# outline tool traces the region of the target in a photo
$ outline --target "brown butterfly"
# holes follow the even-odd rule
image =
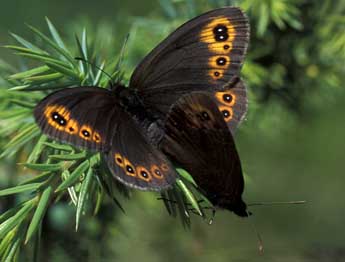
[[[189,171],[210,198],[215,204],[243,215],[244,204],[241,199],[243,188],[243,181],[240,164],[231,134],[244,117],[247,107],[246,91],[242,82],[237,78],[247,49],[249,34],[248,20],[240,9],[233,7],[227,7],[208,12],[189,21],[181,26],[148,54],[138,66],[132,76],[128,89],[118,83],[116,88],[111,90],[94,87],[79,87],[63,89],[49,95],[38,104],[34,113],[36,121],[44,133],[53,138],[86,149],[102,152],[114,177],[128,186],[144,190],[163,190],[174,184],[177,174],[170,161],[160,148],[179,165]],[[203,108],[213,120],[207,124],[194,116]],[[176,121],[180,125],[179,129],[174,129],[171,121]],[[185,141],[187,148],[175,150],[175,147],[182,146]],[[217,192],[216,188],[220,184],[228,184]],[[211,177],[218,169],[222,175]],[[208,161],[205,157],[210,152],[214,153]],[[189,115],[175,112],[190,112]],[[217,145],[214,150],[211,145]]]

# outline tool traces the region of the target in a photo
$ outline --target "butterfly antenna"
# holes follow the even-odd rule
[[[304,204],[308,202],[304,200],[299,200],[301,201],[291,201],[275,202],[256,202],[248,204],[247,206],[257,206],[274,205],[283,205],[288,204],[286,205],[291,204]]]
[[[112,76],[100,67],[93,63],[81,57],[75,57],[75,60],[82,61],[94,67],[99,70],[103,73],[110,79],[110,83],[111,87],[115,86],[115,83],[113,81]]]
[[[255,225],[252,220],[251,215],[252,215],[251,212],[246,211],[248,218],[248,220],[251,226],[257,237],[258,243],[258,250],[260,255],[263,255],[264,253],[264,248],[263,241],[260,234],[259,233]]]
[[[124,59],[124,55],[126,50],[127,45],[130,34],[128,33],[126,36],[122,45],[119,57],[117,63],[116,63],[114,72],[116,73],[116,78],[117,76],[116,82],[120,82],[120,74],[116,72],[119,72],[122,65]]]

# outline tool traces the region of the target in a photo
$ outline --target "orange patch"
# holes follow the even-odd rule
[[[94,130],[93,137],[92,138],[94,142],[99,143],[101,142],[101,137],[99,133],[95,131]]]
[[[163,163],[160,167],[164,172],[165,170],[165,172],[169,170],[169,166],[165,163]]]
[[[224,71],[225,70],[217,69],[212,69],[210,70],[209,71],[209,75],[213,80],[217,80],[223,77]]]
[[[208,64],[211,68],[223,70],[228,68],[230,64],[230,58],[227,56],[213,56],[209,58],[209,60]],[[220,63],[221,62],[223,63]]]
[[[123,168],[126,174],[126,175],[135,177],[136,175],[135,169],[133,165],[131,163],[127,158],[123,158],[124,165]]]
[[[236,35],[236,31],[234,26],[229,19],[223,16],[221,16],[214,19],[205,26],[202,30],[200,34],[200,41],[208,44],[208,48],[210,52],[218,55],[214,56],[211,56],[209,60],[209,66],[213,69],[209,70],[209,75],[213,80],[217,80],[223,77],[225,70],[229,67],[231,63],[229,55],[233,47],[233,42]]]
[[[80,129],[79,132],[79,136],[84,139],[90,141],[92,138],[92,131],[91,127],[87,125],[83,125]]]
[[[230,21],[225,17],[219,17],[214,19],[203,28],[200,34],[200,40],[203,42],[208,44],[208,48],[211,52],[219,54],[228,54],[231,52],[232,48],[232,44],[236,35],[236,31],[234,27]],[[220,41],[218,43],[215,39],[215,35],[214,30],[217,26],[222,26],[226,27],[227,30],[226,35],[229,37],[224,41]]]
[[[232,119],[233,115],[233,111],[231,107],[227,106],[220,106],[218,107],[224,118],[226,122],[228,122]]]
[[[227,41],[225,42],[218,42],[210,43],[208,46],[208,48],[211,52],[222,55],[228,55],[231,51],[233,47],[232,42]]]
[[[65,128],[65,132],[66,132],[72,135],[77,134],[79,130],[79,126],[77,122],[75,120],[71,119],[67,122],[67,124]]]
[[[119,153],[115,153],[117,154],[114,154],[114,159],[116,164],[122,168],[124,167],[124,161],[122,157]]]
[[[60,125],[52,118],[52,114],[55,113],[56,113],[61,117],[67,122],[69,121],[70,117],[70,113],[65,107],[58,105],[49,105],[45,107],[44,114],[48,122],[48,124],[57,129],[61,131],[62,131],[66,128],[65,127],[64,125]]]
[[[227,41],[221,43],[223,43],[232,42],[236,36],[236,32],[234,27],[232,24],[226,17],[221,16],[219,17],[214,19],[205,26],[202,30],[200,34],[200,39],[202,42],[209,43],[213,43],[215,42],[214,37],[214,33],[213,31],[216,26],[221,25],[225,26],[227,29],[228,38]]]
[[[234,105],[236,102],[236,95],[230,91],[226,91],[228,92],[216,92],[215,95],[216,99],[221,103],[228,106],[234,106]]]
[[[144,167],[143,166],[139,166],[136,168],[136,172],[138,177],[139,178],[146,181],[147,182],[151,181],[152,180],[152,176],[148,170]]]
[[[162,179],[163,178],[163,174],[162,173],[157,165],[152,165],[150,171],[151,169],[151,173],[155,178],[159,179]]]

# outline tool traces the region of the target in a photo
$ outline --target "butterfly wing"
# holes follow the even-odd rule
[[[177,175],[171,164],[162,153],[149,144],[144,134],[139,131],[139,127],[128,113],[118,104],[118,100],[115,94],[105,89],[93,87],[79,87],[61,90],[51,94],[41,101],[35,108],[34,113],[36,121],[43,133],[59,141],[66,142],[79,147],[91,150],[104,152],[106,156],[108,165],[115,178],[129,186],[143,190],[161,190],[170,186],[173,184]]]
[[[78,147],[96,151],[105,151],[109,150],[110,143],[109,142],[112,136],[112,131],[115,127],[116,120],[120,109],[116,104],[116,97],[109,91],[105,89],[93,87],[78,87],[60,90],[49,95],[38,103],[34,111],[34,116],[36,121],[43,133],[54,139],[71,144]]]
[[[159,191],[170,187],[175,181],[177,175],[175,170],[170,162],[163,153],[149,143],[145,135],[140,130],[134,121],[130,119],[128,114],[124,112],[121,112],[121,116],[118,122],[118,125],[111,142],[112,146],[110,151],[107,155],[108,166],[118,180],[130,186],[143,190],[154,190]]]
[[[227,7],[208,12],[189,21],[180,27],[147,55],[134,72],[130,81],[130,87],[135,88],[146,107],[150,108],[159,113],[164,117],[168,112],[172,104],[178,100],[182,95],[194,91],[208,91],[212,93],[228,89],[232,86],[227,85],[231,78],[238,75],[247,49],[249,34],[249,27],[248,20],[240,9],[233,7]],[[246,100],[245,88],[240,95]],[[237,107],[236,102],[232,107]]]
[[[247,107],[248,107],[247,103],[246,90],[245,86],[242,80],[239,77],[235,76],[226,84],[225,90],[221,91],[216,91],[213,95],[219,111],[220,111],[226,123],[232,134],[234,134],[238,126],[244,118],[247,111]]]
[[[190,173],[197,184],[214,205],[231,210],[240,216],[247,216],[246,206],[241,197],[244,187],[244,183],[240,160],[234,142],[233,138],[212,96],[206,93],[197,92],[182,97],[172,108],[168,116],[165,126],[166,134],[160,145],[161,149],[175,162]]]

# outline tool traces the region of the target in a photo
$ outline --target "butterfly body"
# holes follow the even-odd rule
[[[105,157],[114,177],[129,186],[140,189],[161,191],[170,187],[174,184],[177,174],[171,162],[172,161],[189,172],[202,190],[214,205],[231,210],[241,216],[245,216],[246,207],[241,197],[244,185],[241,166],[232,136],[245,115],[247,108],[247,100],[245,86],[238,76],[247,49],[249,34],[249,26],[247,18],[239,8],[227,7],[210,11],[191,20],[181,26],[147,55],[135,70],[129,82],[129,87],[118,84],[111,90],[93,87],[80,87],[63,89],[48,96],[37,105],[34,113],[36,121],[44,133],[53,138],[79,147],[101,152]]]

